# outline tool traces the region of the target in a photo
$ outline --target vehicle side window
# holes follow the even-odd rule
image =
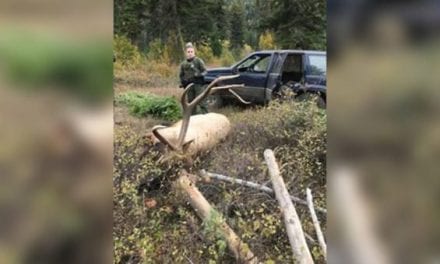
[[[260,57],[256,55],[250,57],[239,65],[238,66],[239,71],[241,69],[245,69],[252,65],[253,64],[259,59],[260,59]]]
[[[254,55],[250,57],[239,65],[238,66],[237,68],[239,72],[246,72],[261,73],[265,73],[267,70],[269,66],[270,60],[270,55],[266,54],[260,54],[258,55]]]
[[[265,56],[267,57],[262,58],[254,65],[253,70],[255,72],[261,73],[265,73],[267,71],[269,64],[270,60],[270,56]]]
[[[326,56],[320,55],[309,55],[309,61],[310,65],[308,66],[309,68],[309,74],[312,75],[318,75],[325,76],[326,74]]]

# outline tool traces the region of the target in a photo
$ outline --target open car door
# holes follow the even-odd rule
[[[277,52],[275,53],[274,54],[274,63],[273,63],[271,68],[268,73],[266,86],[265,93],[265,103],[270,102],[268,101],[272,100],[272,95],[274,90],[279,88],[282,84],[282,70],[284,63],[285,60],[287,56],[287,53],[283,52],[281,53]]]

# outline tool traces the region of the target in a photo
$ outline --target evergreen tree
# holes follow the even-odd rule
[[[166,49],[172,61],[183,59],[184,43],[189,41],[199,45],[209,46],[215,56],[221,56],[225,47],[225,41],[229,41],[231,50],[237,58],[246,43],[256,50],[260,42],[267,42],[265,32],[272,32],[274,46],[281,48],[316,49],[326,49],[326,2],[322,0],[202,0],[195,1],[191,0],[114,0],[114,30],[115,34],[126,37],[142,51],[148,52],[152,42],[155,48]],[[263,46],[271,47],[272,44]]]
[[[244,8],[240,3],[236,2],[232,4],[229,17],[230,19],[230,28],[231,26],[230,35],[230,39],[231,47],[233,51],[236,51],[242,48],[244,44]]]
[[[316,49],[325,49],[326,45],[326,7],[325,0],[275,0],[270,2],[270,15],[262,21],[261,27],[272,29],[275,33],[277,43],[281,48]]]

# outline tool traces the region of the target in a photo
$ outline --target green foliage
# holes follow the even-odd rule
[[[240,58],[237,59],[241,59],[247,56],[251,53],[254,52],[254,51],[250,45],[246,44],[244,44],[243,49],[242,48]]]
[[[2,37],[0,40],[0,65],[6,78],[22,87],[33,91],[38,90],[46,90],[55,87],[62,90],[72,96],[90,101],[95,101],[107,98],[112,94],[112,66],[111,62],[112,54],[111,46],[107,43],[100,41],[93,43],[75,44],[55,38],[48,35],[40,35],[28,32],[23,32],[18,30],[12,31],[1,31]]]
[[[214,57],[213,51],[212,50],[210,46],[202,43],[202,44],[197,45],[196,52],[198,57],[202,58],[202,59],[205,63],[209,63],[213,61]]]
[[[236,60],[230,50],[230,46],[229,41],[225,41],[222,43],[223,49],[223,51],[221,56],[220,61],[221,66],[231,66]]]
[[[212,48],[212,52],[214,56],[219,57],[221,56],[223,49],[222,42],[217,38],[212,38],[210,42],[210,47]]]
[[[208,217],[203,223],[203,232],[205,237],[210,240],[214,243],[211,249],[214,250],[210,253],[216,258],[214,260],[218,261],[224,254],[227,247],[227,243],[224,236],[220,230],[222,224],[225,220],[219,213],[215,211],[211,211]]]
[[[169,35],[165,44],[164,51],[165,56],[162,59],[163,62],[172,64],[172,63],[176,64],[181,62],[182,61],[184,57],[183,48],[183,43],[181,43],[176,34],[174,31],[170,31]]]
[[[132,69],[135,68],[141,64],[143,58],[137,46],[133,45],[127,38],[123,36],[115,35],[113,41],[113,50],[116,61],[117,67],[127,67]]]
[[[230,37],[231,47],[233,51],[236,51],[242,48],[244,44],[244,28],[245,24],[244,17],[244,7],[238,1],[231,5],[230,14],[231,35]]]
[[[143,29],[143,23],[145,23],[145,16],[144,11],[148,6],[146,1],[142,0],[130,0],[128,1],[120,0],[113,1],[114,7],[114,31],[115,35],[122,35],[127,37],[134,42],[138,42],[138,41]]]
[[[171,97],[157,97],[159,96],[141,94],[133,92],[129,92],[120,95],[116,99],[117,103],[125,105],[129,107],[130,113],[138,117],[141,117],[149,115],[159,118],[171,121],[175,121],[181,117],[181,110],[179,105],[175,98]]]
[[[163,55],[164,49],[162,42],[160,39],[154,39],[149,43],[148,54],[147,52],[147,57],[149,61],[158,61],[163,59]]]
[[[226,40],[231,43],[231,50],[235,58],[241,55],[242,46],[246,43],[254,49],[271,49],[277,47],[285,49],[289,48],[326,50],[326,2],[322,0],[304,0],[286,1],[282,0],[264,1],[246,0],[242,1],[210,0],[201,0],[196,2],[188,0],[169,0],[165,1],[147,0],[114,0],[114,8],[115,34],[125,36],[142,50],[150,51],[151,43],[159,40],[162,44],[161,49],[166,49],[167,57],[166,62],[176,63],[182,59],[183,44],[188,41],[196,43],[206,43],[211,49],[214,57],[220,57],[223,52],[221,43]]]
[[[275,0],[262,3],[260,2],[262,10],[272,10],[264,18],[261,22],[260,29],[269,29],[274,30],[276,42],[281,48],[286,49],[311,49],[326,50],[326,1],[322,0],[298,0],[294,1]]]

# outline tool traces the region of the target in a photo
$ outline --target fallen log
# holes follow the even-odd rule
[[[337,169],[330,174],[331,179],[329,187],[331,191],[333,200],[335,205],[334,210],[334,218],[331,223],[337,227],[342,227],[344,232],[339,232],[339,236],[340,242],[343,247],[344,252],[350,252],[350,254],[344,254],[344,258],[348,256],[349,263],[360,264],[370,264],[368,263],[383,264],[394,263],[392,256],[390,256],[388,247],[377,234],[375,218],[371,206],[370,201],[363,188],[358,171],[348,167],[337,167]]]
[[[314,225],[318,240],[320,246],[323,252],[323,256],[327,261],[327,248],[322,231],[320,226],[319,221],[316,215],[313,203],[313,197],[310,189],[308,188],[306,189],[307,201],[312,220]]]
[[[270,188],[264,185],[231,177],[228,176],[215,173],[207,172],[204,170],[200,170],[199,173],[201,177],[202,177],[219,180],[252,188],[268,193],[272,194],[274,193],[273,189]],[[294,196],[290,195],[290,199],[294,202],[305,206],[308,206],[307,201],[304,200]],[[316,211],[326,214],[327,210],[321,207],[315,207]]]
[[[268,166],[275,194],[280,206],[282,212],[287,233],[294,257],[299,264],[310,264],[314,263],[310,252],[307,245],[301,223],[286,187],[282,178],[272,150],[266,149],[264,152],[265,159]]]
[[[178,188],[186,197],[198,216],[205,221],[210,218],[213,214],[220,215],[209,203],[203,195],[198,189],[195,185],[190,179],[191,178],[196,177],[185,172],[181,172],[176,184]],[[223,219],[217,227],[220,232],[227,243],[230,250],[234,255],[238,262],[241,263],[251,264],[258,263],[258,260],[253,253],[249,248],[248,245],[243,242],[228,225]]]

